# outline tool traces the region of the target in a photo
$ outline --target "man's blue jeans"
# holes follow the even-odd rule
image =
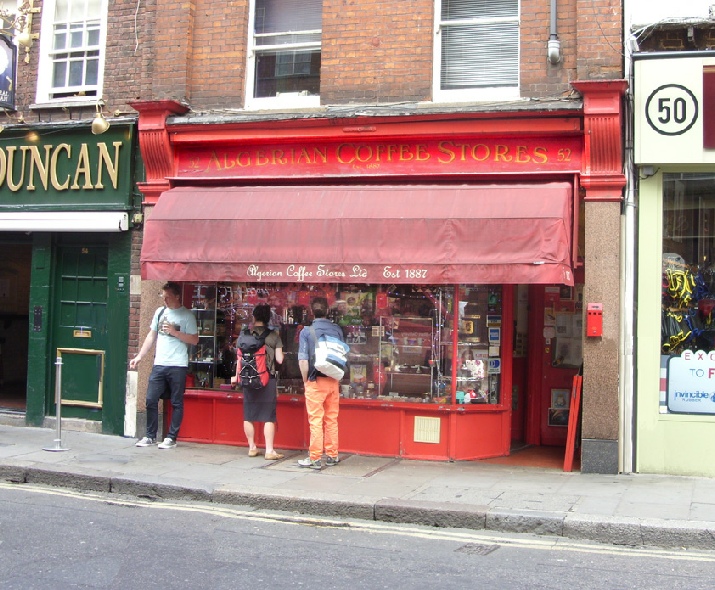
[[[166,436],[176,441],[183,417],[184,395],[187,371],[187,367],[154,365],[150,374],[146,398],[146,410],[147,418],[146,437],[156,439],[158,429],[158,401],[166,391],[170,396],[172,411],[172,415],[170,427]]]

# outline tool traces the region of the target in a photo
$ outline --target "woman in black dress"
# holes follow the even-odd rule
[[[249,457],[257,457],[260,453],[255,444],[255,431],[254,422],[264,422],[265,460],[275,460],[282,459],[284,455],[276,452],[274,448],[274,441],[276,426],[276,400],[277,392],[276,387],[275,368],[276,364],[282,364],[284,358],[282,341],[277,331],[271,331],[265,340],[266,352],[266,364],[270,377],[268,384],[263,389],[251,390],[244,388],[243,394],[244,432],[247,438],[249,446],[248,453]],[[258,335],[262,334],[269,324],[271,315],[270,305],[260,304],[254,308],[253,315],[254,321],[252,331]]]

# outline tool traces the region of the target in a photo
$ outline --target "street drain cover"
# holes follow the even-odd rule
[[[498,545],[466,544],[456,550],[457,552],[475,555],[488,555],[500,547]]]

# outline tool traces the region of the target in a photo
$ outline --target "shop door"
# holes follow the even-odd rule
[[[528,369],[528,358],[527,354],[529,338],[529,285],[517,285],[514,291],[514,309],[513,313],[514,335],[512,358],[512,412],[511,439],[515,444],[525,441],[527,385]]]
[[[526,437],[526,442],[530,444],[552,446],[565,446],[567,432],[571,385],[582,361],[582,307],[579,287],[533,285],[529,289],[529,354]]]
[[[9,240],[0,245],[4,255],[0,265],[0,410],[15,412],[24,412],[26,408],[27,392],[29,313],[30,271],[32,264],[32,249],[30,243],[20,243]]]
[[[57,248],[57,273],[53,314],[53,344],[51,351],[52,357],[62,359],[61,389],[62,405],[62,416],[96,420],[102,420],[102,414],[106,368],[106,354],[109,338],[107,305],[108,295],[108,247],[104,245],[62,245]],[[55,412],[54,395],[56,384],[56,363],[52,375],[52,391],[48,393],[49,413]]]

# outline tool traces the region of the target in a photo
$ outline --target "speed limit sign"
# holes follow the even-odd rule
[[[661,135],[670,136],[682,135],[692,128],[699,116],[699,107],[697,98],[689,89],[682,85],[676,84],[666,84],[655,89],[649,96],[645,105],[645,113],[646,119],[651,128]]]

